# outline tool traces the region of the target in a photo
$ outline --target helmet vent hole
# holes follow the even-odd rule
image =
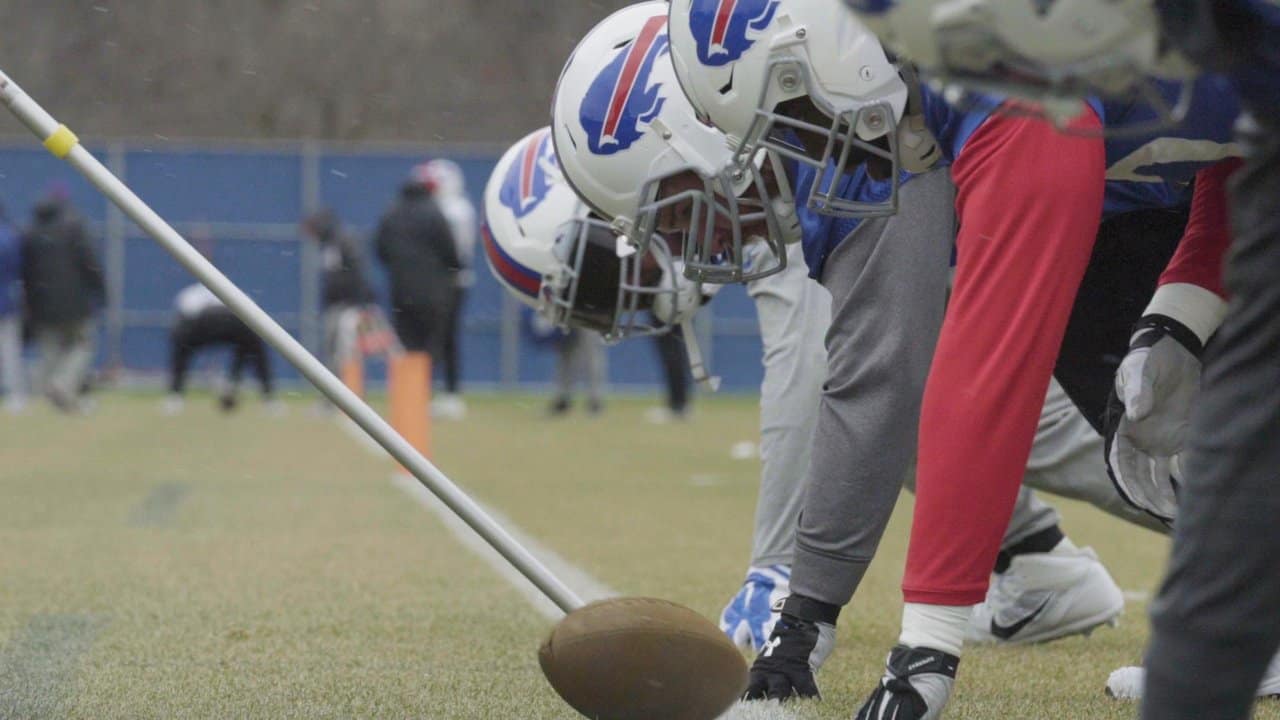
[[[564,137],[568,139],[574,150],[577,151],[578,147],[576,140],[573,135],[568,126],[565,127]]]
[[[723,86],[718,89],[718,93],[721,95],[726,95],[733,91],[734,85],[734,80],[736,67],[731,67],[728,81]]]

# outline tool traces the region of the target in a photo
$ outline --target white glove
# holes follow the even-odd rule
[[[1126,426],[1123,437],[1137,449],[1151,456],[1171,457],[1182,450],[1185,443],[1192,403],[1199,389],[1201,368],[1199,339],[1174,319],[1163,318],[1159,325],[1142,328],[1132,337],[1129,351],[1119,367],[1116,378],[1117,394],[1124,405]]]
[[[1134,507],[1151,515],[1171,526],[1176,518],[1177,510],[1177,499],[1182,480],[1179,455],[1170,458],[1145,456],[1132,450],[1132,446],[1120,445],[1118,437],[1108,447],[1107,463],[1113,482],[1124,500]]]
[[[1201,343],[1194,333],[1177,321],[1165,316],[1149,316],[1142,319],[1116,375],[1116,394],[1124,409],[1108,445],[1108,465],[1118,490],[1129,503],[1170,523],[1176,514],[1176,486],[1175,458],[1185,445],[1191,407],[1199,388]]]
[[[781,614],[773,607],[789,595],[790,567],[783,565],[773,565],[761,567],[753,566],[749,570],[745,581],[738,592],[721,613],[720,627],[736,645],[746,650],[759,652],[768,640]]]

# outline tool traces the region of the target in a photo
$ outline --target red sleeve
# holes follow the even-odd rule
[[[1064,135],[1043,121],[1025,117],[993,116],[973,135],[952,167],[959,224],[955,283],[927,383],[920,422],[916,504],[903,588],[907,602],[968,606],[981,601],[1016,500],[1047,389],[1075,297],[1089,260],[1101,218],[1105,181],[1105,153],[1101,139]],[[1079,122],[1096,131],[1100,123],[1092,111]]]
[[[1229,158],[1204,169],[1197,174],[1190,218],[1186,230],[1175,254],[1160,279],[1159,284],[1186,283],[1193,284],[1226,298],[1223,282],[1224,257],[1231,241],[1226,182],[1244,164],[1240,158]]]

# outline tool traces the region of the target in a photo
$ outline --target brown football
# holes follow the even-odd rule
[[[726,711],[743,693],[748,681],[748,669],[743,657],[716,625],[692,610],[665,600],[646,598],[617,598],[591,603],[571,613],[558,623],[539,651],[540,666],[551,685],[568,704],[592,720],[713,720]]]

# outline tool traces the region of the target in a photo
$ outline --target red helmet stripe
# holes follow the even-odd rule
[[[504,251],[493,238],[490,230],[487,224],[482,224],[481,232],[486,253],[493,267],[501,277],[505,281],[514,288],[533,298],[537,298],[541,285],[541,279],[540,275],[521,265],[508,255]]]
[[[649,19],[629,49],[614,90],[608,113],[603,126],[602,137],[611,137],[616,134],[628,99],[632,93],[637,75],[651,48],[667,21],[667,15],[659,15]]]
[[[732,16],[737,4],[737,0],[721,0],[712,33],[711,44],[716,45],[723,46],[728,30]]]
[[[547,134],[543,132],[528,141],[522,159],[522,165],[520,201],[522,209],[527,200],[533,195],[534,178],[537,160],[542,144]]]

